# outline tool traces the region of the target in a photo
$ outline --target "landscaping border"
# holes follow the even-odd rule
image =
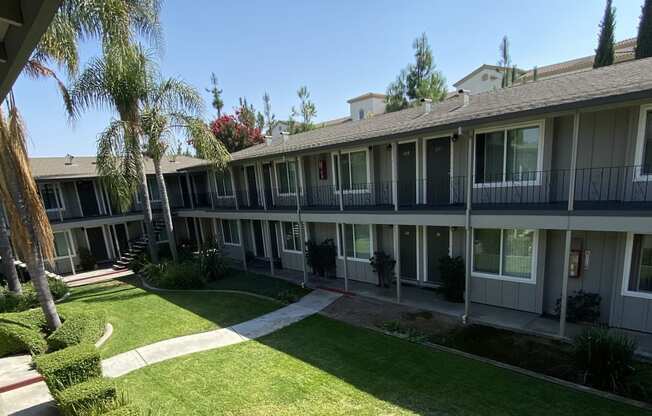
[[[449,353],[515,372],[526,376],[556,384],[568,388],[585,393],[647,410],[652,410],[652,403],[649,403],[629,398],[612,393],[600,390],[584,385],[557,378],[498,361],[434,343],[427,341],[419,341],[410,339],[402,333],[387,331],[376,327],[364,325],[352,325],[370,330],[381,334],[399,339],[440,351]],[[331,319],[335,319],[332,318],[320,311],[320,314]]]
[[[97,348],[101,347],[112,335],[113,333],[113,329],[114,329],[111,323],[107,322],[105,326],[105,329],[103,335],[98,339],[94,345]]]

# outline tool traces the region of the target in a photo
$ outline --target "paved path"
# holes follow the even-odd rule
[[[102,361],[103,372],[105,376],[115,378],[151,364],[193,353],[222,347],[239,343],[266,335],[305,318],[320,311],[339,298],[341,294],[323,290],[315,290],[296,302],[273,312],[227,328],[169,339],[132,350],[115,356]],[[41,381],[0,393],[0,416],[57,415],[57,411],[52,398],[44,382]],[[30,368],[31,356],[18,356],[0,360],[1,367],[0,380],[6,384],[34,375],[35,371]]]
[[[193,353],[222,347],[239,343],[266,335],[305,318],[320,311],[339,298],[341,294],[323,290],[315,290],[295,303],[275,311],[251,320],[222,329],[169,339],[132,350],[115,356],[102,361],[103,374],[108,377],[119,377],[130,372],[146,366],[173,358]]]

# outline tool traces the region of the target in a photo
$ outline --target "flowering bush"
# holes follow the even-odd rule
[[[213,121],[210,126],[215,137],[222,142],[228,151],[232,153],[263,142],[264,140],[261,129],[250,123],[245,120],[245,114],[241,111],[236,111],[236,115],[223,115]]]

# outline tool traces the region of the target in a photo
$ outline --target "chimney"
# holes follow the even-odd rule
[[[468,105],[470,100],[470,91],[465,89],[460,89],[458,90],[458,94],[461,98],[462,96],[462,103],[461,107],[464,107]]]
[[[65,160],[64,164],[67,165],[71,165],[73,164],[74,156],[70,154],[68,154],[65,156]]]
[[[282,131],[281,134],[283,141],[283,143],[287,143],[287,142],[289,139],[290,133],[287,131]]]
[[[265,135],[265,142],[267,146],[271,145],[273,140],[273,136],[269,135]]]
[[[432,106],[432,99],[427,98],[423,98],[420,100],[424,109],[424,114],[427,114],[431,112]]]

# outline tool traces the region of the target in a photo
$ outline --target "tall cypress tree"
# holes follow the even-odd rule
[[[600,27],[601,29],[599,37],[599,41],[594,60],[593,67],[597,68],[610,65],[614,63],[614,40],[615,18],[615,10],[612,6],[612,0],[607,0],[604,15]]]
[[[652,0],[645,0],[644,4],[642,8],[638,31],[637,44],[635,51],[635,58],[638,59],[652,57]]]

